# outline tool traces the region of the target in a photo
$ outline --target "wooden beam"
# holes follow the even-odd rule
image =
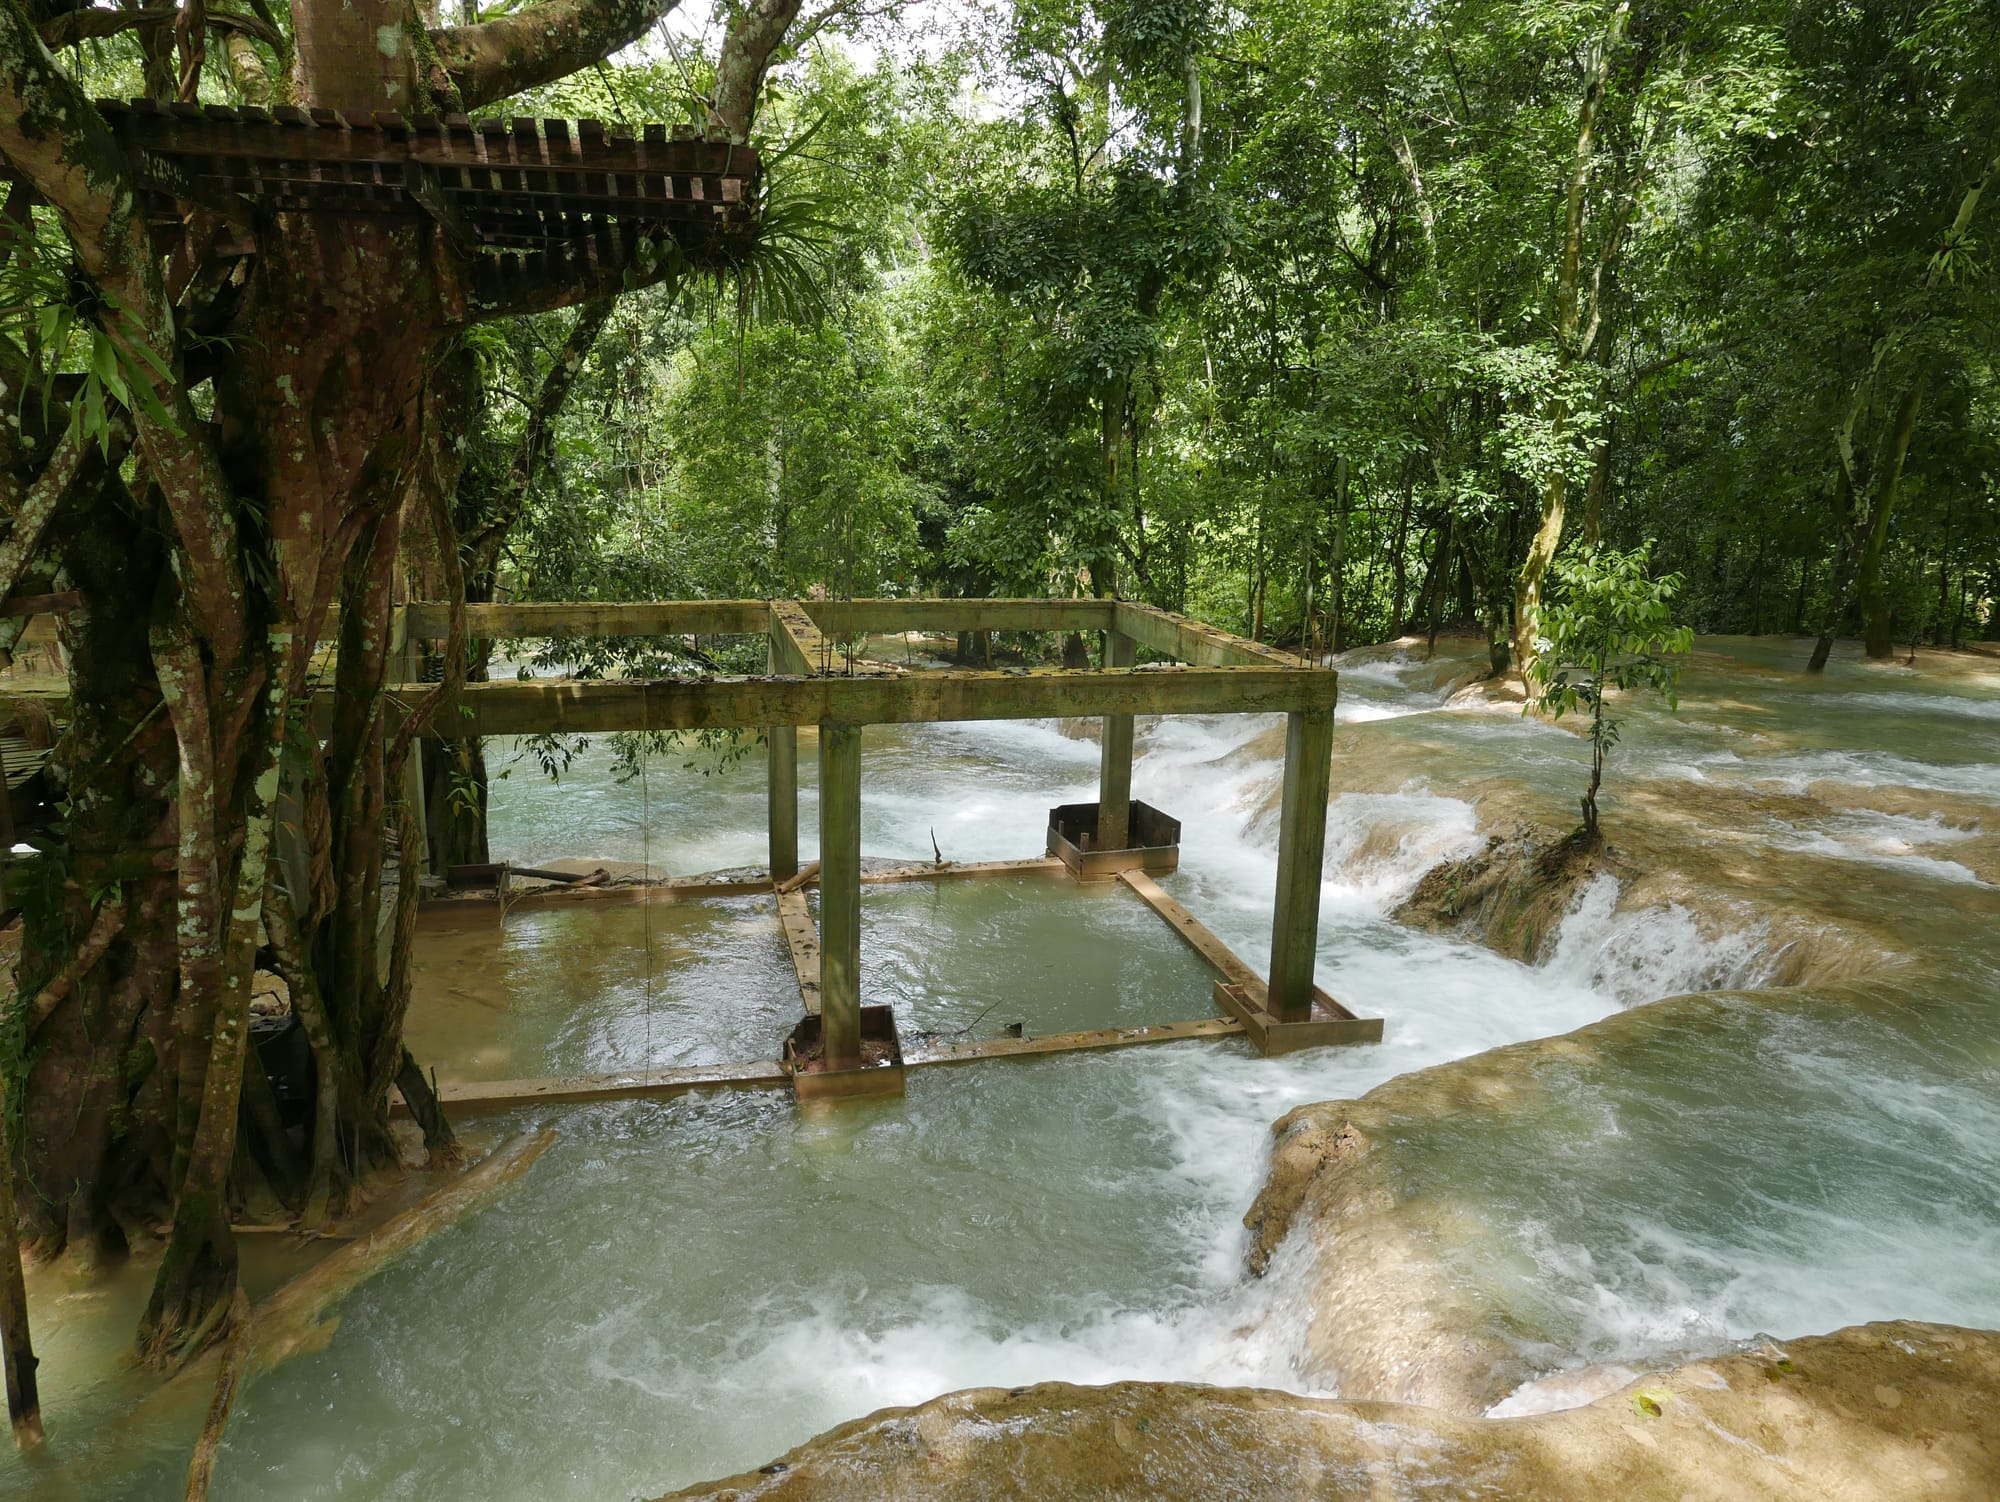
[[[1242,1023],[1231,1016],[1065,1033],[1037,1037],[988,1039],[956,1043],[927,1043],[905,1052],[905,1068],[921,1068],[1006,1058],[1034,1057],[1060,1053],[1107,1050],[1151,1043],[1235,1036],[1245,1031]]]
[[[936,864],[925,862],[867,870],[860,877],[863,884],[890,884],[963,878],[1036,875],[1068,876],[1068,867],[1058,857],[1045,856],[1028,859]]]
[[[466,630],[470,637],[488,639],[532,637],[555,638],[612,636],[765,635],[769,626],[770,605],[761,599],[651,602],[569,602],[466,605]],[[410,604],[410,634],[423,638],[440,638],[449,632],[449,605],[437,601]]]
[[[805,607],[822,631],[832,636],[908,631],[935,633],[983,630],[1032,631],[1095,631],[1111,629],[1114,601],[1093,599],[983,598],[877,599],[807,602]]]
[[[667,1097],[699,1088],[790,1088],[790,1076],[777,1060],[560,1077],[479,1082],[439,1083],[438,1100],[454,1116],[509,1111],[540,1104],[575,1104],[615,1099]],[[399,1096],[392,1098],[391,1116],[405,1116],[408,1111]]]
[[[1193,666],[1263,666],[1331,672],[1327,669],[1312,669],[1304,658],[1223,632],[1187,617],[1127,601],[1116,602],[1117,628],[1149,649]]]
[[[10,596],[0,602],[0,617],[9,618],[64,612],[81,608],[84,602],[82,591],[71,590],[53,593]]]
[[[667,1097],[699,1089],[773,1089],[790,1087],[791,1078],[777,1061],[758,1062],[505,1081],[440,1083],[438,1098],[455,1118],[518,1110],[524,1106],[578,1104],[615,1099]],[[978,1061],[1038,1057],[1061,1053],[1105,1050],[1150,1044],[1242,1035],[1243,1024],[1231,1016],[1146,1025],[1081,1031],[1026,1038],[1005,1038],[920,1045],[905,1055],[905,1069],[961,1065]],[[400,1097],[393,1097],[391,1116],[407,1114]]]
[[[1226,982],[1243,987],[1261,1000],[1265,991],[1263,979],[1226,944],[1146,874],[1136,869],[1118,872],[1118,879],[1143,900]]]
[[[1278,869],[1273,921],[1268,1007],[1280,1023],[1310,1021],[1312,1012],[1333,730],[1333,714],[1331,710],[1289,713],[1280,821]]]
[[[1169,667],[1101,671],[939,672],[886,676],[811,678],[790,677],[501,682],[469,684],[436,710],[436,720],[458,735],[510,735],[806,725],[829,719],[848,724],[907,723],[1132,714],[1250,713],[1332,709],[1337,690],[1335,673],[1246,667],[1206,668]],[[427,685],[406,685],[390,689],[391,704],[405,709],[421,701]],[[316,696],[317,722],[323,734],[334,707],[331,689]]]

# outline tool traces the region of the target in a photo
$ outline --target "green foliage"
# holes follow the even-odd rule
[[[1605,548],[1580,548],[1559,561],[1554,574],[1561,594],[1542,614],[1543,631],[1531,676],[1536,691],[1524,708],[1558,719],[1575,710],[1589,714],[1593,774],[1583,804],[1585,830],[1594,835],[1598,826],[1597,797],[1608,752],[1618,743],[1622,722],[1606,711],[1610,693],[1655,692],[1675,709],[1681,664],[1673,659],[1692,650],[1692,629],[1675,622],[1671,602],[1685,582],[1677,574],[1654,578],[1649,572],[1650,542],[1628,551]]]
[[[68,387],[66,430],[72,441],[113,452],[115,423],[121,413],[142,413],[171,433],[179,430],[158,395],[158,386],[171,386],[174,376],[150,345],[133,332],[121,341],[109,331],[129,325],[129,318],[116,299],[95,289],[67,257],[50,251],[50,237],[36,233],[32,216],[25,224],[0,219],[0,332],[12,328],[31,362],[31,379],[22,391],[17,420],[34,399],[42,427],[51,425],[58,387]]]

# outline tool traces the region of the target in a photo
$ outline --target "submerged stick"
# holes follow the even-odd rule
[[[774,891],[781,895],[799,890],[819,876],[822,864],[818,861],[813,861],[800,868],[797,872],[774,885]]]
[[[247,1294],[239,1283],[230,1304],[231,1333],[224,1351],[207,1419],[196,1445],[187,1474],[184,1502],[206,1502],[218,1450],[252,1346],[253,1318]]]
[[[253,1371],[263,1373],[302,1349],[310,1349],[330,1331],[322,1327],[322,1315],[343,1296],[425,1239],[487,1205],[506,1186],[522,1175],[559,1135],[552,1127],[502,1145],[473,1167],[416,1205],[345,1245],[271,1295],[257,1310],[259,1333]]]
[[[338,1324],[321,1318],[342,1298],[432,1234],[487,1206],[552,1144],[558,1134],[552,1128],[513,1139],[415,1205],[352,1240],[255,1306],[255,1342],[248,1350],[235,1388],[270,1370],[293,1354],[323,1346]],[[144,1398],[122,1422],[121,1429],[147,1438],[120,1442],[128,1455],[133,1444],[158,1442],[167,1432],[165,1425],[182,1425],[197,1395],[196,1380],[217,1380],[216,1366],[235,1359],[235,1351],[211,1347]],[[120,1443],[96,1448],[78,1459],[76,1495],[101,1495],[110,1489],[94,1485],[100,1471],[121,1448]]]

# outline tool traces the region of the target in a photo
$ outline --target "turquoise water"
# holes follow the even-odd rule
[[[1232,1040],[919,1072],[905,1101],[803,1115],[781,1093],[715,1094],[524,1115],[508,1128],[556,1120],[564,1136],[503,1202],[426,1244],[348,1299],[327,1349],[294,1358],[245,1392],[218,1469],[216,1498],[641,1497],[754,1464],[844,1418],[968,1385],[1145,1377],[1297,1386],[1297,1287],[1244,1279],[1241,1216],[1260,1182],[1270,1122],[1296,1103],[1357,1095],[1404,1071],[1584,1025],[1643,1000],[1754,969],[1755,953],[1676,915],[1581,907],[1541,969],[1389,924],[1382,915],[1429,865],[1480,842],[1466,780],[1492,776],[1565,801],[1580,749],[1572,737],[1495,709],[1442,712],[1407,662],[1350,674],[1342,718],[1397,777],[1338,799],[1331,813],[1321,980],[1358,1010],[1388,1018],[1384,1044],[1263,1061]],[[1991,1323],[2000,1143],[1990,904],[1975,840],[1935,843],[1839,825],[1850,813],[1755,834],[1801,844],[1828,886],[1866,883],[1923,934],[1961,936],[1957,980],[1905,1009],[1768,1013],[1747,1002],[1709,1025],[1659,1034],[1602,1069],[1542,1068],[1540,1104],[1520,1114],[1409,1123],[1410,1173],[1477,1209],[1494,1255],[1466,1271],[1522,1317],[1540,1365],[1628,1359],[1902,1313]],[[512,915],[497,989],[437,949],[438,980],[480,993],[443,1008],[429,1046],[494,1074],[762,1053],[789,1015],[783,948],[755,903]],[[979,1032],[1200,1016],[1206,977],[1136,902],[999,881],[871,890],[864,908],[864,986],[916,1027]],[[1681,721],[1637,721],[1627,743],[1649,786],[1818,783],[2000,802],[2000,769],[1976,732],[2000,686],[1842,671],[1814,694],[1769,690],[1776,711],[1743,711],[1764,664],[1746,659],[1691,687]],[[968,860],[1038,855],[1047,807],[1090,794],[1097,748],[1039,724],[871,731],[863,771],[868,855]],[[495,858],[643,859],[676,875],[760,860],[764,800],[755,760],[709,776],[666,763],[621,786],[596,747],[563,786],[509,777],[496,799]],[[1252,963],[1263,963],[1275,858],[1264,808],[1278,769],[1230,754],[1271,722],[1192,719],[1145,726],[1134,792],[1184,820],[1184,869],[1168,884]],[[88,1486],[47,1478],[39,1494],[141,1498],[174,1495],[192,1431],[92,1439],[89,1401],[47,1405],[55,1455],[96,1446],[105,1463]],[[1837,695],[1910,695],[1902,730],[1893,714]],[[1972,881],[1893,860],[1901,854],[1963,864]]]

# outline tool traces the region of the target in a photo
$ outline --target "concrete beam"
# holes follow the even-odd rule
[[[770,604],[762,599],[652,602],[564,602],[466,605],[467,635],[478,638],[552,638],[685,635],[763,635],[768,627]],[[426,601],[408,606],[410,635],[425,638],[445,637],[449,628],[449,605]]]
[[[818,976],[824,1067],[829,1071],[857,1068],[861,1063],[860,992],[861,726],[825,721],[820,725],[820,946]]]
[[[823,631],[834,636],[918,630],[933,633],[985,630],[1022,631],[1099,631],[1111,628],[1114,601],[1093,599],[985,598],[949,598],[945,599],[871,599],[805,602],[805,608]]]
[[[1267,666],[1299,670],[1308,668],[1310,664],[1298,656],[1223,632],[1187,617],[1127,601],[1116,602],[1116,628],[1150,650],[1194,666]]]
[[[1129,714],[1251,713],[1332,710],[1338,692],[1334,672],[1263,667],[1167,668],[1098,671],[938,672],[876,677],[779,677],[640,680],[547,680],[469,684],[437,710],[436,722],[457,735],[509,735],[805,725],[831,719],[844,724],[912,723]],[[418,704],[428,686],[415,684],[390,688],[391,712]],[[323,734],[334,707],[330,688],[316,696],[316,721]]]

